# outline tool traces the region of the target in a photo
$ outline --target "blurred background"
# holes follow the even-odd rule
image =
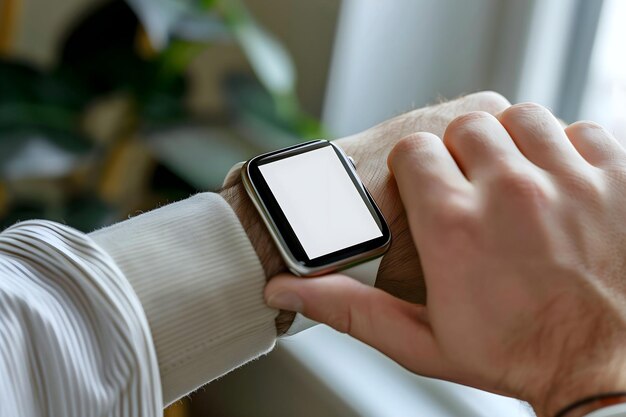
[[[0,0],[0,228],[28,218],[48,218],[88,231],[203,190],[216,190],[231,165],[261,152],[311,138],[332,138],[355,133],[410,109],[484,89],[496,90],[514,102],[533,100],[547,106],[568,123],[583,118],[601,122],[619,138],[626,139],[626,0],[210,0]],[[457,416],[530,415],[525,404],[461,387],[411,375],[373,350],[320,326],[283,343],[271,354],[211,384],[167,410],[168,417],[217,416]]]

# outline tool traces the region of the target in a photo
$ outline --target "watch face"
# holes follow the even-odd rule
[[[381,213],[359,179],[350,161],[341,150],[327,141],[314,141],[256,157],[247,164],[246,173],[267,220],[271,221],[274,234],[278,236],[284,249],[288,251],[293,261],[306,268],[317,268],[366,255],[389,244],[390,236],[389,229]]]

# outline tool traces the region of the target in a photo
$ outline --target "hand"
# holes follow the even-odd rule
[[[497,117],[479,111],[456,118],[447,128],[442,141],[431,133],[414,134],[397,143],[388,160],[407,212],[412,235],[422,259],[428,293],[427,306],[413,305],[339,275],[312,279],[299,279],[283,276],[269,282],[265,297],[271,306],[300,311],[368,343],[415,372],[529,400],[539,416],[552,416],[561,408],[588,395],[626,390],[626,211],[626,151],[607,131],[592,123],[580,122],[564,129],[547,110],[534,104],[512,106]]]
[[[346,138],[335,140],[334,143],[342,147],[346,153],[355,159],[359,175],[379,206],[391,229],[392,243],[389,251],[383,258],[376,281],[376,287],[404,300],[416,303],[425,303],[426,292],[419,259],[409,229],[406,217],[396,184],[391,175],[386,163],[387,157],[396,144],[405,136],[421,131],[430,132],[436,135],[442,135],[447,125],[457,116],[472,111],[481,111],[496,114],[509,107],[510,103],[501,95],[491,92],[480,92],[462,97],[456,100],[412,111],[384,122],[366,131]]]
[[[379,271],[376,286],[396,296],[412,302],[425,302],[425,288],[418,257],[409,232],[406,218],[395,183],[391,178],[386,162],[387,156],[396,143],[403,137],[418,131],[426,131],[441,135],[448,123],[456,117],[466,112],[479,110],[495,114],[507,108],[510,104],[504,97],[492,92],[479,92],[445,103],[412,111],[389,120],[361,133],[333,141],[357,161],[357,171],[381,209],[390,226],[393,238],[390,250],[384,258]],[[238,215],[263,265],[268,279],[281,272],[285,272],[286,268],[260,218],[246,195],[241,184],[237,182],[227,185],[221,194],[231,204]],[[278,334],[282,334],[287,330],[293,319],[293,314],[283,312],[277,319]]]

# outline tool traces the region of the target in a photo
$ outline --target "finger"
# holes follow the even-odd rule
[[[459,168],[440,138],[429,132],[417,132],[403,138],[392,149],[388,156],[387,162],[391,172],[400,172],[411,176],[410,181],[421,195],[427,199],[430,194],[451,189],[471,186]]]
[[[287,310],[295,310],[316,321],[324,323],[341,332],[347,333],[380,351],[415,372],[430,375],[440,375],[443,371],[439,351],[428,322],[425,307],[409,303],[396,298],[381,290],[364,285],[351,278],[340,275],[331,275],[319,278],[301,279],[286,274],[273,278],[268,284],[265,291],[266,301],[270,307]]]
[[[565,170],[576,170],[584,160],[576,150],[566,135],[560,123],[551,112],[544,107],[533,103],[524,103],[512,106],[499,115],[499,120],[508,132],[519,149],[532,163],[550,172],[561,172]]]
[[[392,127],[393,136],[397,138],[406,136],[414,132],[419,131],[427,130],[439,136],[443,136],[444,131],[446,127],[452,120],[461,115],[473,111],[483,111],[494,115],[503,111],[511,105],[509,101],[504,97],[497,93],[489,91],[484,91],[467,95],[454,100],[413,111],[395,118],[390,121],[379,125],[387,131]]]
[[[485,176],[492,176],[494,170],[505,164],[525,162],[525,158],[516,147],[508,133],[497,119],[489,113],[483,112],[472,112],[458,117],[450,123],[445,132],[443,141],[466,176],[471,180],[475,180]]]
[[[500,113],[512,105],[506,98],[499,94],[491,91],[484,91],[464,96],[452,101],[447,102],[433,108],[438,110],[438,113],[447,115],[448,119],[448,123],[458,116],[474,111],[482,111],[494,115]]]
[[[592,165],[599,167],[605,167],[615,162],[619,157],[621,160],[626,152],[618,140],[601,126],[593,122],[585,121],[581,121],[570,125],[565,129],[565,133],[573,145],[582,157]]]
[[[391,151],[388,158],[389,169],[394,174],[400,195],[412,226],[414,234],[421,235],[424,228],[435,223],[431,221],[430,216],[438,211],[444,201],[454,196],[469,196],[474,188],[465,177],[441,140],[435,135],[428,133],[416,133],[401,140]]]

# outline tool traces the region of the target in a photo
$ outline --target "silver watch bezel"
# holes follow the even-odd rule
[[[388,239],[380,246],[343,259],[316,267],[305,266],[295,257],[282,235],[270,212],[264,203],[259,192],[252,181],[249,169],[251,163],[258,159],[283,152],[290,152],[296,149],[302,149],[308,147],[316,147],[322,142],[330,144],[349,164],[343,164],[357,180],[360,186],[380,215],[380,220],[385,223],[385,227],[389,230],[388,225],[376,203],[362,182],[355,168],[354,161],[339,147],[330,141],[319,139],[259,155],[244,163],[241,172],[242,182],[247,193],[261,217],[289,270],[299,276],[316,276],[334,272],[345,269],[381,256],[388,250],[391,242],[391,235],[390,230]]]

